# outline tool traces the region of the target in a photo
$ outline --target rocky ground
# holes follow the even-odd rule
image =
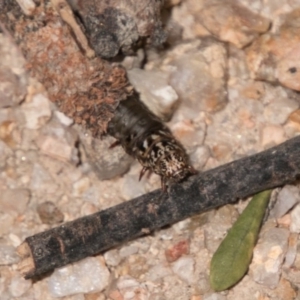
[[[300,299],[300,254],[298,245],[300,229],[300,192],[297,184],[286,186],[273,191],[273,198],[278,200],[263,226],[249,271],[240,283],[223,293],[214,293],[209,286],[209,266],[211,257],[231,226],[246,205],[244,201],[196,216],[97,256],[64,267],[37,281],[23,279],[16,267],[19,260],[14,250],[26,237],[74,219],[102,210],[160,187],[160,179],[156,175],[137,181],[141,166],[125,154],[121,148],[107,149],[114,139],[108,137],[101,141],[95,140],[59,111],[47,98],[47,90],[25,72],[23,58],[8,36],[0,34],[0,289],[1,299],[35,299],[110,300],[174,300],[235,300]],[[300,134],[300,74],[299,70],[300,59],[300,0],[283,1],[199,1],[168,1],[169,8],[165,16],[170,48],[163,50],[140,50],[136,57],[127,57],[123,62],[132,83],[141,94],[142,100],[158,115],[166,121],[176,136],[186,148],[196,169],[206,170],[271,147]],[[145,56],[148,62],[142,66]]]

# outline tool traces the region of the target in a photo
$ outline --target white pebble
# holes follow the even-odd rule
[[[184,256],[180,258],[177,261],[173,263],[172,268],[173,272],[180,278],[184,281],[188,283],[188,284],[192,284],[194,280],[194,266],[195,262],[193,258],[189,256]]]
[[[137,253],[139,250],[139,248],[138,247],[133,245],[134,246],[125,246],[120,249],[120,257],[123,258],[124,258]]]
[[[109,281],[109,272],[106,266],[101,262],[99,258],[95,257],[90,257],[68,266],[58,269],[56,269],[49,279],[48,283],[49,291],[53,297],[61,297],[81,293],[93,293],[102,291],[108,285]]]
[[[66,126],[71,126],[69,125],[73,124],[73,120],[67,116],[63,113],[59,111],[55,111],[55,116],[57,117],[61,124],[65,125]]]
[[[295,204],[300,202],[300,196],[298,187],[291,185],[287,185],[282,188],[282,190],[278,193],[277,200],[277,201],[275,205],[272,213],[273,213],[275,218],[279,218],[286,214]]]
[[[119,256],[119,251],[115,250],[117,249],[112,249],[112,250],[105,252],[104,257],[105,260],[107,265],[112,266],[116,266],[120,263],[121,259],[120,254]]]
[[[254,281],[270,288],[275,288],[278,284],[280,278],[281,272],[281,266],[285,257],[288,245],[289,233],[288,229],[280,228],[272,228],[265,232],[261,238],[259,244],[255,247],[253,256],[253,260],[250,268],[251,272],[250,273]]]
[[[0,265],[10,265],[18,262],[19,260],[19,259],[15,251],[15,249],[13,246],[2,244],[0,244]]]
[[[29,129],[37,129],[41,127],[43,125],[49,120],[51,116],[51,112],[49,100],[43,95],[41,94],[38,94],[34,95],[31,102],[24,103],[22,106],[22,112],[23,112],[25,116],[26,122],[25,126]]]
[[[291,215],[291,219],[290,230],[291,232],[300,233],[300,204],[299,204],[292,210]]]
[[[23,295],[30,287],[31,289],[32,284],[31,280],[28,280],[24,279],[21,275],[17,275],[12,278],[9,286],[9,290],[12,296],[15,297],[19,297]]]

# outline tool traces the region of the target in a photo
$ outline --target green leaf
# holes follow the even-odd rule
[[[254,196],[232,227],[213,256],[210,268],[210,279],[211,287],[216,291],[222,291],[236,284],[246,273],[251,262],[254,247],[256,243],[264,215],[270,199],[271,190],[267,190],[259,193]]]

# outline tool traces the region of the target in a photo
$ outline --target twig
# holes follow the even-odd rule
[[[191,216],[222,205],[235,202],[239,198],[243,198],[261,191],[283,185],[296,180],[300,173],[300,137],[296,137],[278,146],[252,156],[244,158],[192,177],[180,184],[176,184],[170,187],[168,193],[162,193],[160,189],[144,195],[106,210],[64,224],[58,227],[27,238],[23,244],[19,246],[18,251],[22,258],[19,268],[25,278],[29,278],[90,256],[151,232],[162,227]]]

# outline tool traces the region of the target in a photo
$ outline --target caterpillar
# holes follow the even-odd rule
[[[112,146],[120,144],[127,153],[137,159],[143,168],[140,173],[139,179],[140,181],[144,174],[148,171],[158,174],[161,178],[162,191],[166,191],[167,183],[179,182],[196,172],[194,168],[189,163],[188,157],[184,148],[174,137],[168,127],[145,106],[139,99],[138,93],[136,92],[125,100],[120,102],[111,121],[109,122],[107,132],[118,140]]]

